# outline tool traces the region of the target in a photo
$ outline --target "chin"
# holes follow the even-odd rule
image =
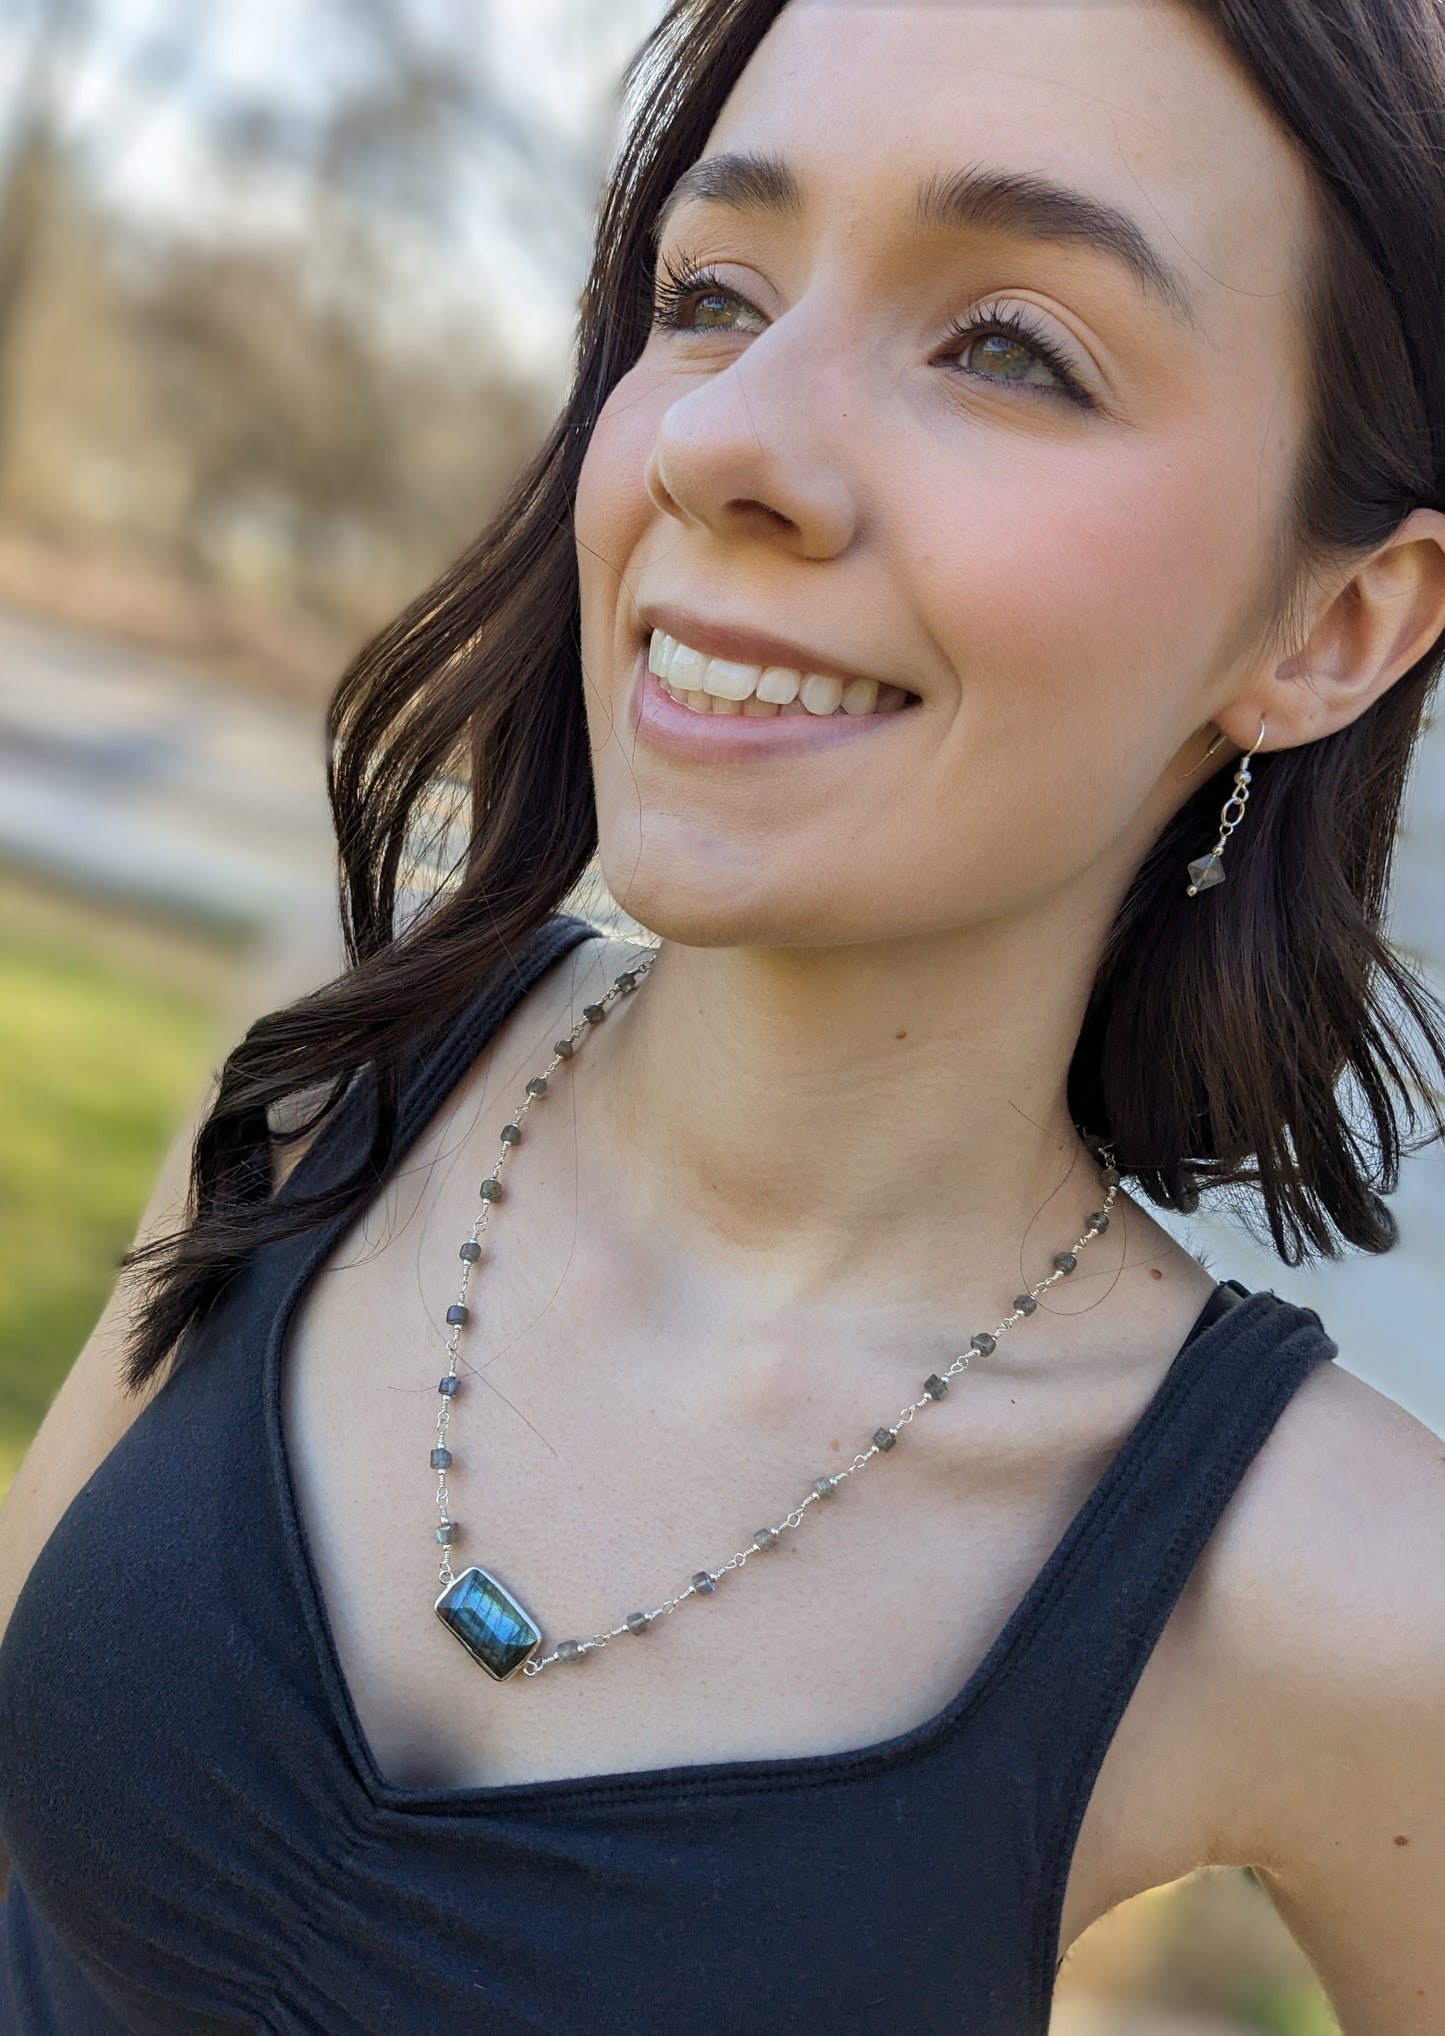
[[[756,887],[750,890],[744,874],[731,864],[724,882],[710,875],[702,856],[682,867],[659,853],[637,857],[598,855],[608,894],[625,913],[658,939],[696,948],[826,945],[830,939],[820,916],[821,899],[786,891],[778,880],[780,871],[760,872]]]

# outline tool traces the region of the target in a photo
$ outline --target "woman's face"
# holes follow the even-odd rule
[[[660,259],[685,286],[599,420],[584,463],[576,511],[585,681],[605,878],[622,906],[661,935],[693,944],[842,944],[1008,922],[1081,926],[1099,937],[1152,838],[1192,788],[1216,713],[1255,732],[1250,686],[1273,665],[1258,642],[1262,596],[1305,421],[1308,368],[1300,297],[1312,218],[1305,171],[1246,81],[1192,13],[1171,5],[791,0],[749,63],[702,153],[766,159],[766,170],[714,179],[668,212]],[[640,655],[656,618],[678,638],[759,665],[729,628],[798,647],[774,663],[879,681],[916,698],[898,712],[822,719],[747,709],[704,727],[658,694]]]

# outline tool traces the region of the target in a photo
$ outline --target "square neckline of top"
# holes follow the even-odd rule
[[[1241,1309],[1275,1304],[1272,1294],[1251,1294],[1232,1281],[1218,1283],[1147,1403],[962,1687],[938,1710],[914,1726],[858,1746],[792,1755],[769,1755],[454,1787],[405,1787],[385,1777],[368,1740],[342,1664],[297,1496],[282,1425],[282,1378],[287,1327],[303,1289],[327,1253],[322,1245],[291,1282],[268,1341],[265,1368],[266,1429],[272,1488],[289,1554],[289,1581],[302,1606],[333,1721],[344,1738],[352,1769],[368,1796],[382,1810],[449,1813],[622,1796],[816,1784],[863,1775],[921,1751],[965,1719],[1031,1632],[1081,1542],[1121,1485],[1175,1399],[1184,1375],[1207,1365],[1207,1345]]]
[[[1185,1378],[1205,1369],[1204,1347],[1241,1310],[1280,1305],[1273,1293],[1252,1293],[1234,1280],[1217,1281],[1154,1391],[964,1684],[937,1711],[913,1726],[858,1746],[794,1755],[766,1755],[457,1787],[406,1787],[387,1780],[372,1750],[344,1671],[299,1503],[283,1427],[283,1373],[289,1328],[302,1295],[354,1217],[339,1218],[317,1230],[287,1283],[268,1335],[264,1366],[265,1425],[271,1487],[288,1553],[288,1578],[304,1613],[332,1722],[340,1732],[355,1779],[379,1811],[458,1814],[537,1804],[757,1788],[816,1785],[859,1777],[921,1752],[964,1720],[1029,1636],[1077,1548],[1169,1413]],[[481,1046],[474,1038],[482,993],[457,1024],[426,1084],[439,1103]],[[515,995],[493,1022],[497,1028],[539,975],[584,938],[601,936],[589,928],[533,969],[526,963],[518,971]],[[409,1124],[407,1146],[398,1148],[392,1164],[401,1165],[432,1117]],[[324,1132],[293,1175],[293,1181],[320,1162],[327,1140]],[[548,924],[567,937],[556,918]]]

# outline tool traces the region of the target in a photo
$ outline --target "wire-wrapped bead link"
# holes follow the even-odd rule
[[[835,1497],[845,1482],[881,1455],[891,1453],[917,1414],[945,1398],[950,1382],[968,1369],[973,1356],[992,1356],[1000,1337],[1036,1312],[1041,1296],[1076,1270],[1081,1252],[1107,1228],[1121,1179],[1108,1149],[1099,1148],[1104,1200],[1070,1250],[1056,1254],[1051,1272],[1015,1300],[1013,1309],[991,1331],[975,1334],[968,1349],[924,1382],[921,1397],[906,1404],[890,1422],[875,1429],[870,1444],[841,1469],[818,1477],[794,1509],[773,1524],[759,1529],[750,1544],[716,1567],[695,1572],[687,1586],[655,1607],[631,1611],[620,1625],[588,1636],[561,1639],[550,1654],[536,1655],[522,1664],[522,1673],[533,1677],[555,1662],[573,1664],[624,1635],[640,1636],[691,1598],[715,1595],[722,1577],[743,1567],[752,1556],[774,1550],[785,1532],[799,1528],[812,1504]],[[535,1100],[549,1094],[549,1079],[563,1061],[572,1059],[578,1038],[605,1018],[609,1002],[632,991],[653,965],[655,953],[619,975],[601,1001],[583,1006],[582,1018],[567,1037],[554,1042],[554,1058],[542,1075],[530,1080],[515,1120],[503,1129],[501,1152],[491,1175],[482,1183],[480,1212],[460,1253],[462,1271],[458,1301],[449,1309],[448,1372],[441,1382],[436,1445],[431,1459],[438,1472],[438,1541],[443,1548],[438,1580],[444,1587],[455,1582],[449,1554],[460,1532],[459,1524],[451,1519],[447,1472],[453,1460],[446,1443],[452,1401],[458,1390],[457,1355],[462,1331],[472,1320],[467,1297],[472,1268],[481,1258],[480,1242],[493,1204],[502,1198],[501,1173],[512,1149],[522,1141],[525,1119]]]

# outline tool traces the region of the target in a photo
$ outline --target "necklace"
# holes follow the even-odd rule
[[[538,1622],[495,1575],[476,1564],[454,1575],[450,1557],[461,1528],[451,1516],[447,1474],[454,1462],[447,1440],[452,1407],[462,1384],[456,1365],[461,1338],[472,1318],[467,1296],[472,1271],[482,1257],[481,1240],[492,1206],[502,1198],[501,1174],[512,1149],[521,1142],[523,1121],[535,1100],[546,1096],[555,1069],[574,1054],[578,1040],[606,1017],[609,1003],[633,991],[654,964],[655,953],[619,975],[601,1001],[584,1006],[582,1018],[569,1035],[554,1042],[554,1058],[543,1073],[528,1080],[523,1105],[501,1132],[501,1151],[492,1173],[481,1183],[479,1213],[459,1252],[462,1270],[459,1298],[447,1311],[449,1370],[440,1378],[436,1445],[431,1452],[431,1467],[438,1473],[436,1541],[443,1547],[435,1612],[473,1658],[498,1681],[521,1671],[531,1677],[556,1662],[575,1663],[624,1634],[639,1636],[689,1598],[713,1596],[723,1575],[741,1570],[748,1559],[774,1549],[784,1533],[800,1526],[810,1505],[833,1498],[845,1480],[895,1448],[901,1433],[923,1409],[940,1402],[974,1355],[992,1356],[999,1337],[1036,1311],[1041,1294],[1076,1270],[1079,1254],[1107,1227],[1121,1178],[1108,1149],[1099,1145],[1104,1200],[1072,1247],[1055,1255],[1052,1273],[1016,1298],[1011,1312],[990,1330],[973,1335],[968,1350],[924,1381],[920,1396],[872,1434],[871,1443],[838,1472],[818,1477],[800,1503],[775,1524],[758,1529],[751,1544],[714,1569],[699,1570],[682,1590],[649,1611],[631,1611],[621,1625],[585,1638],[562,1639],[551,1653],[541,1653],[545,1638]]]

